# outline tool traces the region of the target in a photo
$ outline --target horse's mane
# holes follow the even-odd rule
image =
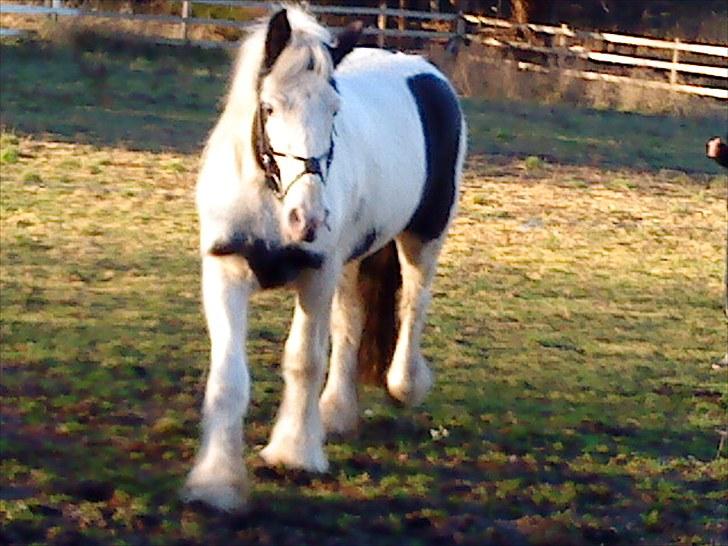
[[[319,24],[314,17],[299,5],[282,4],[278,8],[287,10],[288,19],[292,29],[292,34],[289,44],[276,62],[273,73],[282,81],[294,81],[302,71],[312,70],[323,77],[329,79],[333,70],[331,58],[325,47],[332,44],[332,37],[328,30]],[[227,99],[226,108],[236,112],[250,112],[255,110],[257,106],[259,87],[269,18],[264,18],[252,26],[247,37],[243,42],[239,50]]]

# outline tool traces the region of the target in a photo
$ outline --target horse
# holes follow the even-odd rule
[[[199,219],[203,307],[210,340],[210,365],[204,394],[201,445],[182,491],[183,501],[199,501],[222,511],[245,511],[249,502],[249,487],[243,457],[242,425],[251,393],[246,353],[247,311],[254,291],[287,286],[296,292],[295,309],[282,357],[283,395],[268,445],[259,453],[266,463],[317,472],[328,471],[324,436],[353,433],[358,428],[357,385],[361,374],[379,374],[390,396],[406,407],[421,404],[434,380],[420,349],[423,327],[438,256],[456,209],[466,147],[466,123],[455,91],[442,73],[419,56],[356,46],[363,29],[361,22],[352,23],[334,36],[303,8],[288,5],[259,22],[241,44],[224,108],[204,148],[196,189],[196,202]]]
[[[720,137],[715,136],[706,141],[706,156],[714,161],[724,168],[728,168],[728,144],[722,141]]]

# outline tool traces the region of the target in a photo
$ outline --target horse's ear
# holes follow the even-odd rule
[[[286,9],[282,9],[272,16],[268,24],[268,27],[265,44],[265,55],[263,63],[263,67],[265,71],[269,71],[289,42],[291,35],[291,27],[287,15]]]
[[[347,54],[351,52],[356,45],[362,33],[363,27],[362,21],[356,21],[351,23],[338,35],[336,46],[331,49],[332,60],[335,67],[340,63]]]

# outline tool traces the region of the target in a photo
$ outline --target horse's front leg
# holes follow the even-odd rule
[[[204,308],[211,342],[211,362],[206,388],[203,409],[203,428],[202,441],[194,467],[188,476],[182,497],[188,501],[198,500],[225,511],[241,510],[246,507],[248,495],[248,483],[243,458],[242,420],[247,410],[249,400],[250,384],[245,354],[245,341],[247,325],[247,310],[251,287],[246,267],[239,258],[204,257],[202,267]]]
[[[310,471],[323,472],[328,469],[328,461],[323,449],[325,434],[319,410],[318,401],[324,379],[329,339],[329,321],[333,294],[340,269],[327,263],[321,270],[305,272],[298,281],[296,306],[290,332],[285,345],[282,368],[285,384],[282,402],[269,444],[260,454],[269,465],[281,464]]]
[[[358,425],[357,374],[358,353],[362,334],[365,312],[359,285],[359,262],[346,264],[333,299],[331,321],[331,332],[332,346],[328,377],[319,405],[325,429],[328,434],[346,434],[356,431]]]

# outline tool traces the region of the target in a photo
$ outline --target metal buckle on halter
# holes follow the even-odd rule
[[[325,153],[319,156],[303,157],[276,151],[271,145],[265,130],[265,123],[263,107],[259,106],[254,129],[254,137],[259,138],[257,148],[259,162],[265,173],[266,184],[278,199],[282,201],[292,186],[307,174],[318,176],[324,186],[333,160],[334,147],[335,125],[332,129],[329,148]],[[275,157],[283,157],[300,161],[304,163],[304,170],[299,174],[284,189]],[[321,160],[326,158],[326,175],[325,177],[321,167]]]
[[[317,175],[323,178],[323,174],[321,170],[319,158],[315,157],[310,157],[304,160],[304,173],[307,173]]]

